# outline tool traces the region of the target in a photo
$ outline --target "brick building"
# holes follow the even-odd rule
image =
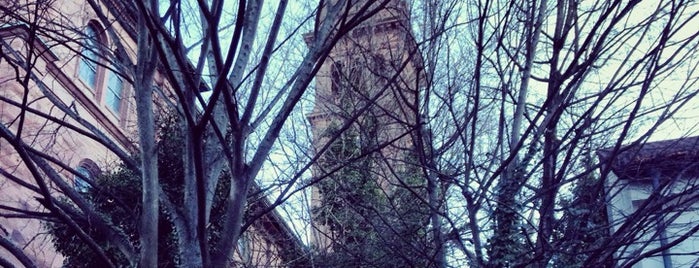
[[[116,154],[128,155],[137,152],[135,106],[128,68],[124,64],[135,60],[136,39],[134,13],[117,0],[91,1],[76,0],[58,1],[40,1],[30,4],[0,0],[0,114],[0,211],[0,264],[25,265],[30,261],[40,267],[60,267],[64,258],[56,253],[40,219],[46,218],[46,200],[40,197],[47,193],[57,196],[80,193],[90,186],[89,180],[101,173],[113,169],[119,158]],[[273,210],[254,222],[239,244],[236,263],[247,266],[276,266],[287,262],[290,253],[299,254],[302,245],[279,215]],[[154,86],[160,89],[160,105],[164,106],[169,96],[169,83],[163,75],[156,73]],[[270,205],[264,197],[251,200],[250,209],[262,211]],[[24,252],[29,258],[24,260],[15,250]],[[38,161],[30,155],[42,155]],[[37,163],[51,168],[42,169]],[[26,147],[36,151],[25,152]],[[46,170],[56,170],[54,175]]]

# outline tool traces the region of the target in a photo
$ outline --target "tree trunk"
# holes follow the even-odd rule
[[[137,114],[137,122],[139,130],[139,145],[141,149],[142,194],[143,204],[140,228],[140,260],[139,267],[157,267],[158,261],[158,243],[159,197],[157,149],[155,138],[155,127],[153,107],[152,86],[153,76],[157,60],[156,55],[152,48],[152,41],[145,23],[145,18],[139,16],[137,61],[134,84]]]

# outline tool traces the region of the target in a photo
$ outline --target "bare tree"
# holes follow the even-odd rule
[[[414,13],[423,15],[416,32],[425,64],[425,87],[420,108],[415,110],[422,120],[421,136],[431,138],[426,143],[416,143],[424,154],[426,172],[440,178],[439,196],[445,199],[440,217],[443,248],[474,267],[550,266],[556,264],[565,243],[556,232],[564,222],[560,217],[569,212],[570,204],[571,184],[600,173],[602,178],[591,189],[604,192],[614,155],[592,164],[588,163],[596,151],[609,147],[619,149],[624,144],[644,142],[695,98],[697,32],[689,26],[696,22],[697,9],[692,1],[648,3],[640,1],[583,2],[573,1],[473,1],[466,3],[452,1],[438,5],[420,2]],[[629,239],[620,244],[603,243],[589,246],[578,265],[602,265],[617,252],[635,240]],[[611,235],[603,241],[618,241],[619,235],[609,223],[601,227]],[[695,234],[695,230],[686,230],[685,236],[673,237],[677,243]],[[634,225],[630,233],[639,233],[649,225]]]
[[[29,217],[66,223],[110,266],[116,266],[114,257],[108,254],[76,223],[76,219],[87,219],[103,233],[130,265],[157,267],[158,211],[167,213],[177,236],[179,264],[185,267],[223,267],[229,264],[243,228],[251,224],[244,219],[247,198],[282,129],[308,88],[319,67],[338,40],[381,9],[388,2],[320,1],[297,18],[291,18],[287,0],[265,5],[260,1],[243,1],[236,3],[224,1],[103,1],[89,0],[66,3],[51,1],[31,1],[24,5],[3,5],[3,31],[15,31],[13,36],[5,35],[2,52],[3,68],[13,71],[2,82],[4,87],[18,88],[20,96],[2,96],[3,107],[12,107],[3,113],[2,137],[7,146],[2,149],[16,155],[20,162],[17,166],[28,173],[18,173],[3,165],[3,176],[31,193],[26,197],[37,196],[42,208],[41,213],[9,207],[3,209]],[[110,157],[124,163],[125,167],[141,174],[143,207],[140,215],[139,242],[135,243],[116,225],[98,216],[91,204],[71,186],[64,174],[72,174],[84,180],[90,181],[62,158],[46,152],[42,147],[60,146],[60,142],[31,140],[51,132],[58,139],[64,135],[78,137],[107,150]],[[139,142],[131,143],[127,136],[95,122],[94,115],[82,108],[90,103],[82,97],[69,100],[55,92],[64,92],[53,81],[62,77],[42,76],[41,67],[60,69],[54,65],[70,63],[76,53],[89,65],[108,70],[133,88],[136,109],[134,133]],[[180,131],[184,138],[184,189],[181,196],[168,196],[158,182],[157,145],[155,119],[160,111],[159,104],[176,110],[181,122]],[[224,171],[230,174],[230,189],[225,198],[223,233],[227,236],[211,248],[207,231],[215,190]],[[84,35],[86,27],[67,9],[79,6],[102,27]],[[286,52],[295,49],[307,31],[308,49],[294,61],[286,61]],[[110,41],[109,45],[89,43],[95,36]],[[28,118],[43,123],[38,129],[29,129]],[[286,187],[292,190],[299,175],[295,173]],[[288,197],[283,195],[271,205],[277,205]],[[282,77],[270,82],[270,74]],[[271,68],[283,68],[282,72],[270,71]],[[164,81],[154,86],[157,76]],[[98,73],[96,80],[106,79]],[[182,200],[184,207],[174,206]],[[35,102],[46,106],[33,107]]]
[[[18,160],[0,169],[6,181],[23,189],[36,207],[2,204],[3,216],[63,222],[108,265],[116,266],[115,259],[77,221],[89,221],[131,265],[156,266],[158,211],[165,211],[174,227],[180,265],[187,267],[219,267],[230,263],[241,234],[251,223],[308,185],[339,181],[358,169],[392,187],[370,187],[381,203],[349,207],[364,216],[372,233],[383,232],[384,245],[408,245],[412,250],[391,249],[400,258],[421,253],[418,263],[440,267],[463,262],[475,267],[557,266],[571,247],[586,251],[573,265],[605,265],[613,257],[636,255],[617,262],[626,266],[665,252],[696,234],[696,227],[668,237],[650,227],[676,223],[696,198],[691,184],[678,193],[670,183],[658,183],[652,195],[629,217],[594,223],[601,242],[583,246],[568,219],[578,214],[580,198],[570,185],[584,185],[610,199],[622,191],[608,191],[614,160],[630,149],[623,144],[643,144],[696,99],[697,61],[696,3],[692,1],[589,1],[481,1],[405,2],[408,21],[403,24],[407,49],[384,59],[391,72],[376,71],[376,49],[358,37],[370,29],[366,23],[392,1],[320,1],[293,19],[286,0],[265,5],[260,1],[106,1],[87,0],[87,8],[101,27],[92,37],[59,2],[41,1],[2,5],[2,87],[14,93],[0,96],[2,153]],[[334,133],[314,133],[316,154],[297,155],[300,159],[274,186],[282,194],[247,218],[249,193],[266,192],[254,186],[279,139],[280,134],[297,113],[315,75],[336,75],[327,65],[357,62],[370,63],[361,70],[384,80],[351,88],[352,98],[339,100],[314,99],[334,104]],[[109,152],[107,157],[140,174],[143,187],[140,240],[136,243],[115,224],[101,217],[87,200],[70,184],[67,175],[91,181],[71,164],[60,137],[74,137]],[[135,116],[118,127],[100,123],[110,116],[92,112],[89,96],[70,83],[74,78],[55,71],[81,60],[114,73],[134,89]],[[181,196],[167,195],[158,182],[156,119],[162,107],[176,110],[183,147],[184,186]],[[222,234],[228,236],[212,247],[208,235],[216,189],[226,177],[231,189],[226,193]],[[400,217],[404,199],[411,199],[419,214],[420,244],[389,243],[409,220]],[[0,244],[23,265],[31,267],[33,262],[4,237]],[[343,152],[333,147],[355,133],[361,146]],[[378,133],[363,125],[389,124],[394,127],[391,133]],[[420,174],[420,183],[401,179],[406,168]],[[88,41],[97,35],[111,43],[93,47]],[[351,56],[337,56],[332,49],[347,46]],[[300,179],[318,161],[312,180]],[[336,74],[353,82],[351,68]],[[358,189],[343,186],[341,199]],[[349,248],[347,243],[335,243],[333,252]],[[605,148],[603,159],[592,161],[596,151]],[[301,42],[305,40],[308,50],[298,53]],[[342,158],[327,158],[332,154],[347,153]],[[396,151],[411,152],[399,158]],[[326,234],[338,238],[336,229]]]

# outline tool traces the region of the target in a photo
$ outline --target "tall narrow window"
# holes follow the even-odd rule
[[[91,89],[95,89],[97,86],[97,69],[99,42],[98,37],[98,33],[97,28],[93,24],[89,24],[85,30],[85,40],[83,44],[82,55],[81,59],[79,63],[79,78],[85,82]]]
[[[387,75],[387,66],[386,61],[383,55],[378,54],[373,56],[373,67],[372,71],[374,76],[378,77],[380,79],[384,79],[388,78]]]
[[[76,169],[77,173],[81,175],[83,177],[81,177],[77,175],[74,177],[74,186],[77,191],[82,193],[86,192],[90,188],[90,184],[86,181],[88,180],[92,180],[93,178],[92,172],[86,167],[81,165]]]
[[[342,75],[341,73],[343,68],[343,64],[339,62],[334,62],[331,66],[331,91],[333,95],[337,95],[339,92],[342,84],[341,79],[342,79]]]
[[[361,92],[365,89],[364,85],[365,77],[361,77],[364,75],[363,71],[368,67],[367,63],[366,63],[359,58],[356,58],[351,60],[347,69],[346,77],[347,83],[347,88],[352,90]]]
[[[110,72],[108,81],[105,99],[106,104],[115,114],[119,115],[120,113],[121,106],[123,95],[123,81],[116,73]]]
[[[238,248],[237,248],[240,255],[242,262],[247,265],[243,266],[247,266],[251,264],[251,259],[252,255],[250,251],[249,238],[246,234],[241,234],[238,240]]]

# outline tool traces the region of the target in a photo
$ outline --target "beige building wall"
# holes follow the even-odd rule
[[[125,14],[111,14],[105,6],[100,7],[112,24],[102,25],[92,7],[82,0],[61,1],[51,1],[44,16],[47,20],[38,23],[50,28],[50,23],[74,26],[75,31],[62,30],[55,36],[40,36],[30,44],[27,28],[22,25],[9,25],[0,20],[0,37],[2,50],[18,61],[14,64],[25,64],[27,59],[36,59],[32,73],[36,75],[25,87],[18,81],[16,69],[5,59],[0,60],[0,122],[15,133],[22,126],[22,141],[66,165],[65,167],[53,165],[68,184],[74,185],[75,172],[78,167],[84,167],[95,173],[110,170],[116,166],[118,158],[103,145],[62,125],[62,122],[75,125],[82,131],[91,132],[82,123],[89,124],[115,142],[117,147],[128,152],[137,152],[137,137],[133,89],[125,78],[123,85],[121,108],[117,111],[110,109],[106,98],[110,72],[105,66],[113,67],[115,45],[114,38],[119,38],[128,55],[121,55],[135,61],[135,42],[116,18]],[[268,227],[285,225],[280,217],[266,216],[249,230],[237,254],[237,265],[249,267],[279,267],[285,264],[280,255],[291,247],[300,245],[278,240],[279,232],[285,232],[283,238],[295,239],[288,229]],[[38,220],[15,218],[10,215],[0,215],[0,234],[24,250],[39,267],[61,267],[63,257],[56,253],[47,234]],[[16,151],[5,139],[0,138],[0,168],[9,173],[0,175],[0,205],[41,213],[45,209],[34,199],[39,195],[11,180],[8,176],[15,177],[35,185],[34,177],[28,170]],[[79,76],[81,46],[75,42],[61,43],[63,39],[81,42],[85,40],[81,35],[88,25],[96,26],[101,41],[100,56],[107,56],[98,65],[94,88]],[[49,115],[60,122],[55,122],[41,116],[28,113],[22,119],[16,103],[22,103],[25,94],[29,108]],[[76,122],[59,109],[61,105],[78,114],[83,122]],[[0,256],[15,265],[22,265],[0,246]],[[168,82],[156,73],[156,86],[167,90]],[[59,190],[49,183],[49,187],[57,196],[61,195]],[[107,26],[114,30],[115,36],[103,31]],[[9,5],[9,0],[0,0],[0,5]],[[39,176],[41,180],[48,181],[44,176]],[[47,96],[60,104],[56,105]]]
[[[70,38],[79,42],[85,39],[79,35],[89,23],[102,30],[106,27],[97,23],[97,16],[84,1],[53,1],[50,5],[41,8],[46,12],[37,25],[51,29],[53,23],[74,27],[74,31],[62,29],[54,33],[43,33],[56,36],[38,36],[33,40],[27,27],[20,23],[7,25],[5,20],[0,28],[1,46],[7,57],[0,61],[0,119],[4,125],[15,134],[21,128],[21,141],[67,166],[51,163],[69,185],[74,185],[75,169],[81,166],[95,172],[106,170],[115,165],[117,159],[105,146],[62,125],[64,123],[76,126],[82,131],[92,131],[61,111],[60,106],[67,107],[70,111],[78,114],[80,118],[116,143],[117,147],[127,151],[133,150],[135,116],[131,87],[124,81],[122,91],[120,109],[116,111],[109,108],[106,99],[109,71],[103,66],[97,66],[95,86],[91,87],[79,77],[80,60],[76,52],[82,50],[77,43],[60,43]],[[9,173],[0,177],[0,204],[28,211],[40,213],[44,210],[36,199],[40,195],[7,178],[12,176],[35,185],[37,179],[47,183],[54,196],[61,196],[60,190],[44,176],[35,177],[29,171],[16,150],[6,139],[0,139],[0,164],[3,170]],[[58,267],[62,265],[62,257],[56,253],[40,221],[7,216],[0,218],[1,234],[26,252],[39,267]],[[110,25],[122,38],[129,54],[124,56],[133,57],[133,44],[119,25]],[[112,55],[114,42],[102,31],[102,55]],[[32,63],[32,77],[25,85],[22,80],[26,72],[16,67]],[[21,113],[17,105],[26,97],[27,108],[38,111],[35,113]],[[5,250],[0,248],[0,258],[4,258],[16,265],[20,264]],[[101,65],[115,66],[103,59]],[[41,116],[36,114],[42,113],[48,116]]]
[[[59,109],[63,106],[78,114],[80,118],[115,142],[118,147],[127,151],[135,149],[133,137],[135,121],[131,87],[124,81],[120,108],[117,112],[107,107],[106,94],[109,71],[104,66],[98,66],[95,86],[91,88],[86,82],[78,77],[79,61],[76,51],[82,51],[77,43],[59,43],[64,39],[84,40],[79,34],[91,23],[104,30],[104,26],[97,23],[97,17],[89,6],[83,1],[53,1],[46,7],[43,19],[36,24],[51,29],[54,22],[74,26],[76,31],[62,29],[56,32],[53,40],[48,36],[37,36],[32,42],[28,28],[21,24],[12,25],[3,23],[0,27],[1,46],[7,57],[0,62],[0,116],[3,124],[16,134],[21,127],[23,142],[52,158],[67,165],[63,168],[57,164],[52,164],[69,185],[74,185],[75,169],[82,166],[96,172],[107,170],[115,165],[117,158],[104,146],[62,125],[63,123],[75,125],[82,131],[91,132]],[[31,174],[15,149],[4,139],[0,139],[0,166],[9,173],[0,177],[0,204],[29,211],[42,212],[42,208],[35,198],[39,195],[11,180],[7,176],[14,176],[34,185],[36,179],[43,180],[56,195],[60,195],[59,190],[44,176],[36,177]],[[0,218],[3,235],[25,251],[39,267],[58,267],[62,265],[62,257],[55,252],[49,237],[38,220],[16,218],[9,216]],[[25,113],[23,118],[17,105],[25,98],[29,108],[50,116],[52,120],[33,113]],[[25,85],[20,81],[26,73],[20,69],[18,74],[16,67],[33,63],[31,80]],[[103,33],[103,55],[110,54],[114,49],[112,40]],[[0,256],[19,266],[19,263],[4,250],[0,248]],[[125,36],[124,40],[129,40],[123,30],[116,24],[111,26],[117,34]],[[126,41],[129,54],[124,56],[133,57],[133,42]],[[105,59],[101,64],[112,66]],[[8,60],[15,60],[13,67]]]

